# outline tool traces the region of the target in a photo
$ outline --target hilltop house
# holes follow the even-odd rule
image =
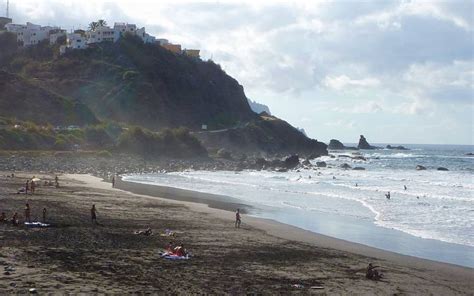
[[[25,47],[37,44],[44,40],[49,40],[50,45],[56,44],[61,37],[66,37],[66,44],[62,44],[59,49],[61,55],[65,53],[69,50],[85,49],[96,44],[104,42],[117,42],[120,38],[126,34],[134,35],[140,38],[144,43],[155,44],[161,46],[170,51],[176,54],[182,54],[199,59],[200,50],[194,49],[182,49],[180,44],[172,44],[166,39],[157,39],[146,32],[144,27],[138,29],[135,24],[131,24],[120,22],[114,24],[113,28],[105,25],[101,25],[87,31],[81,30],[76,30],[72,33],[68,33],[64,30],[58,27],[44,26],[37,25],[27,22],[26,25],[20,24],[15,24],[11,23],[11,19],[1,18],[0,22],[3,21],[6,30],[17,35],[17,40],[20,45]]]
[[[26,25],[17,24],[9,23],[5,25],[6,30],[13,33],[17,34],[17,40],[20,45],[25,47],[35,45],[44,40],[49,40],[51,32],[56,32],[61,29],[59,27],[43,26],[37,25],[27,22]]]

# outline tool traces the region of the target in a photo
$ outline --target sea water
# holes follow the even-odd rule
[[[167,186],[234,197],[254,207],[252,215],[272,219],[319,233],[405,254],[474,267],[474,157],[465,155],[474,151],[474,146],[404,145],[411,150],[386,150],[330,151],[330,155],[314,159],[312,163],[323,161],[329,166],[325,168],[312,167],[282,173],[270,171],[192,171],[124,176],[126,181]],[[366,170],[345,170],[340,167],[345,163],[353,167],[362,167]],[[415,170],[416,165],[426,166],[427,170]],[[450,171],[438,171],[437,167],[445,167]],[[363,156],[366,160],[357,160],[353,156]],[[390,199],[385,197],[390,191]]]

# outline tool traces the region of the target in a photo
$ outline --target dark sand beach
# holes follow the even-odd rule
[[[225,209],[234,209],[239,204],[216,203],[212,208],[203,203],[193,203],[193,193],[166,191],[146,192],[154,188],[128,183],[126,189],[140,194],[131,193],[117,189],[97,178],[86,175],[60,175],[61,188],[39,187],[35,195],[16,194],[17,189],[34,175],[42,179],[53,179],[54,176],[29,172],[16,174],[15,178],[7,178],[5,173],[0,174],[0,210],[10,217],[16,210],[22,220],[25,203],[30,202],[33,217],[40,217],[43,207],[48,208],[48,221],[53,227],[38,229],[29,229],[22,226],[0,224],[0,263],[3,271],[0,277],[0,294],[26,294],[32,287],[40,294],[93,293],[222,294],[284,294],[429,295],[472,295],[474,274],[472,269],[395,254],[331,238],[270,221],[243,216],[243,228],[235,229],[233,224],[234,214]],[[192,255],[191,260],[171,261],[160,258],[159,251],[171,241],[175,243],[182,242]],[[379,265],[384,278],[381,282],[365,279],[365,268],[369,262]],[[90,209],[93,203],[97,206],[99,226],[93,226],[90,220]],[[151,227],[155,234],[149,237],[132,234],[136,230]],[[165,229],[177,231],[173,237],[161,236]],[[214,197],[194,196],[209,203]]]

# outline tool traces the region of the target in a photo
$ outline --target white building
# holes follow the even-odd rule
[[[119,35],[116,34],[114,29],[111,28],[107,26],[99,26],[93,30],[89,31],[86,32],[87,44],[91,44],[103,42],[116,42],[118,39]]]
[[[156,39],[156,43],[161,46],[168,44],[169,44],[169,43],[168,39]]]
[[[6,30],[13,33],[17,34],[17,40],[19,44],[25,47],[37,44],[44,40],[49,40],[51,32],[56,32],[61,29],[59,27],[43,26],[37,25],[27,22],[26,25],[16,24],[10,23],[5,25]]]
[[[52,33],[50,33],[49,37],[50,45],[56,44],[58,40],[58,38],[63,37],[63,36],[67,38],[67,34],[65,30],[58,30],[58,32]]]
[[[86,41],[88,40],[81,34],[77,33],[70,33],[68,34],[67,35],[67,48],[76,49],[86,49],[88,46]]]

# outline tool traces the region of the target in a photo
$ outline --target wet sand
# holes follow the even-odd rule
[[[233,223],[234,214],[224,209],[223,203],[213,209],[202,203],[192,203],[193,193],[188,191],[180,201],[130,193],[117,189],[97,178],[85,175],[60,176],[61,188],[40,187],[35,195],[16,194],[17,188],[23,185],[26,178],[35,173],[23,173],[14,178],[0,177],[0,210],[10,215],[17,210],[22,218],[24,204],[28,200],[32,208],[32,217],[41,216],[42,207],[48,207],[48,220],[53,227],[42,229],[30,229],[0,224],[0,267],[12,266],[14,270],[7,276],[2,268],[0,279],[0,294],[13,293],[27,293],[28,289],[34,288],[40,293],[129,293],[144,292],[168,294],[199,293],[222,294],[289,294],[293,293],[314,294],[340,294],[377,295],[429,294],[438,295],[471,294],[474,289],[472,269],[400,255],[315,234],[271,221],[243,216],[243,228],[235,229]],[[193,255],[188,261],[170,261],[160,258],[158,251],[169,242],[182,242]],[[377,282],[365,279],[365,268],[370,261],[379,266],[386,278]],[[132,231],[150,226],[156,234],[149,237],[134,235]],[[91,225],[90,208],[93,203],[97,206],[99,226]],[[158,234],[166,229],[178,231],[176,237],[165,237]],[[151,195],[173,197],[173,192],[161,192]],[[42,179],[54,177],[35,174]],[[231,203],[228,209],[233,209],[236,205]],[[310,289],[318,285],[323,289]],[[213,199],[202,196],[197,198]],[[134,184],[140,190],[140,185]]]

